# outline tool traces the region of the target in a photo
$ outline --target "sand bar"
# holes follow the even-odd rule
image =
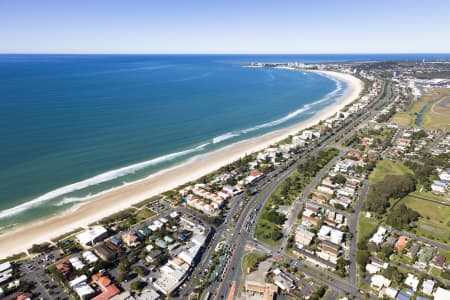
[[[33,244],[44,242],[80,227],[87,225],[119,211],[127,208],[136,203],[190,181],[194,180],[238,159],[246,154],[260,150],[303,129],[316,124],[320,121],[330,117],[357,98],[362,90],[363,85],[360,80],[348,74],[328,71],[315,71],[347,83],[348,86],[346,92],[338,101],[318,112],[309,119],[289,127],[268,133],[264,135],[236,143],[206,154],[200,155],[179,166],[150,176],[144,179],[116,189],[94,198],[82,205],[75,211],[65,213],[37,222],[20,226],[0,235],[0,259],[26,250]]]

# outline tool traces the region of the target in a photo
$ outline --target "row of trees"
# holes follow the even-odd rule
[[[404,229],[408,230],[412,228],[413,227],[412,223],[418,220],[420,214],[414,210],[407,207],[403,204],[401,204],[397,206],[389,213],[385,222],[389,225],[398,229]]]
[[[364,203],[363,209],[381,214],[386,212],[387,207],[389,207],[389,198],[402,198],[415,190],[416,182],[413,176],[407,174],[405,175],[388,175],[380,182],[374,184],[370,186],[368,194],[366,199]]]
[[[396,113],[396,108],[393,106],[387,113],[379,115],[377,119],[377,122],[381,123],[386,122]]]
[[[333,158],[339,153],[339,150],[338,150],[334,148],[330,148],[321,151],[315,156],[303,163],[298,166],[298,172],[302,174],[306,177],[313,177],[319,171]]]
[[[427,190],[430,190],[431,182],[430,177],[432,174],[435,168],[432,164],[427,163],[429,164],[420,163],[407,160],[404,164],[414,172],[415,176],[415,178],[419,184],[423,185]]]

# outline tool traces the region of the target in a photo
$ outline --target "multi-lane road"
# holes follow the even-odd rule
[[[308,154],[300,158],[293,164],[275,176],[269,175],[267,179],[259,184],[256,189],[260,192],[250,197],[243,207],[237,207],[244,200],[234,201],[227,216],[226,221],[230,220],[242,209],[235,225],[231,231],[227,232],[228,225],[224,223],[216,229],[216,238],[207,250],[197,268],[197,272],[203,270],[212,256],[215,248],[220,239],[228,234],[228,243],[231,253],[222,274],[223,279],[213,283],[207,288],[214,299],[234,299],[238,289],[231,289],[234,285],[239,285],[242,275],[241,260],[246,250],[246,245],[250,245],[273,255],[296,261],[299,265],[303,266],[302,271],[307,275],[339,292],[345,292],[358,298],[359,291],[356,285],[356,275],[355,254],[357,217],[361,208],[362,200],[357,201],[354,214],[350,217],[349,228],[353,236],[349,252],[350,257],[353,262],[350,266],[350,278],[349,282],[330,273],[305,263],[287,255],[284,251],[289,233],[294,225],[297,216],[307,195],[314,188],[329,169],[341,156],[347,149],[340,144],[336,144],[337,140],[344,141],[350,136],[361,126],[363,121],[368,120],[391,96],[389,83],[382,86],[384,91],[380,97],[371,103],[364,112],[331,135],[321,138],[317,143],[304,151]],[[340,155],[334,159],[322,169],[305,189],[302,194],[292,207],[284,231],[283,237],[279,246],[273,249],[256,241],[253,236],[254,226],[261,208],[284,179],[291,175],[298,165],[317,153],[322,149],[331,145],[336,145],[341,151]],[[367,190],[367,184],[364,184],[359,200],[364,199]],[[230,290],[234,292],[229,296]]]

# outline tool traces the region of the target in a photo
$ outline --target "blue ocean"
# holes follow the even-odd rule
[[[0,56],[0,229],[6,229],[21,223],[33,221],[74,207],[101,192],[147,176],[160,170],[177,165],[191,158],[233,143],[288,126],[310,117],[316,112],[333,102],[345,92],[346,84],[312,72],[298,72],[276,69],[247,68],[242,65],[254,61],[279,62],[293,61],[308,62],[358,61],[392,59],[392,56],[375,55],[299,55],[295,56],[221,55],[5,55]]]

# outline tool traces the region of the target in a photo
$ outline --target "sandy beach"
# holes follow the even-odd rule
[[[110,191],[87,202],[76,210],[52,217],[43,221],[25,225],[14,229],[0,236],[0,259],[28,249],[32,244],[44,242],[77,228],[82,227],[114,213],[127,208],[136,203],[209,173],[249,153],[258,151],[303,129],[313,125],[333,115],[342,108],[356,99],[362,90],[363,85],[360,80],[348,74],[326,71],[315,71],[345,82],[349,85],[346,92],[337,102],[318,112],[309,119],[287,128],[272,132],[262,136],[242,141],[209,153],[195,157],[187,162],[175,168],[163,171],[131,184]]]

